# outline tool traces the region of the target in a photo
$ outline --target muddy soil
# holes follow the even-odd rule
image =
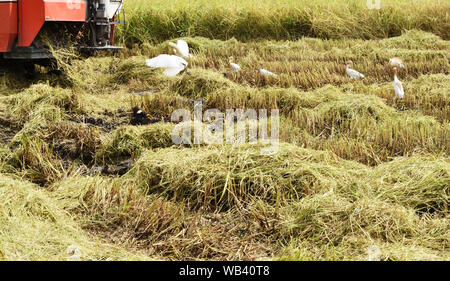
[[[16,134],[20,129],[15,126],[12,122],[3,117],[0,117],[0,145],[5,145],[9,144]]]

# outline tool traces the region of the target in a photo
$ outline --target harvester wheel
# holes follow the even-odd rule
[[[31,80],[35,78],[36,76],[35,68],[35,64],[32,62],[24,62],[25,78]]]

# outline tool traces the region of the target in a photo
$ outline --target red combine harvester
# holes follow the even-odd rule
[[[51,36],[55,46],[62,46],[67,43],[66,38],[70,37],[80,50],[100,50],[121,49],[114,46],[114,25],[122,23],[121,16],[122,0],[0,0],[0,58],[7,59],[15,59],[39,64],[52,58],[51,54],[39,36],[44,33]]]

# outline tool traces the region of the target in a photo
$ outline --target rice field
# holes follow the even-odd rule
[[[0,241],[0,260],[70,260],[69,246],[76,245],[83,260],[368,260],[370,249],[378,249],[380,260],[450,260],[450,159],[450,33],[448,1],[382,0],[381,10],[368,10],[365,1],[305,1],[301,0],[239,1],[161,1],[127,0],[125,4],[128,20],[118,31],[118,43],[128,47],[123,51],[67,61],[66,50],[54,50],[64,75],[57,75],[38,65],[34,78],[27,78],[22,68],[0,65]],[[174,145],[170,134],[177,124],[170,121],[173,110],[180,109],[193,110],[194,100],[202,100],[203,109],[279,109],[279,148],[275,155],[260,154],[263,144],[225,145],[211,144]],[[170,77],[145,65],[145,59],[170,52],[169,42],[185,39],[194,57],[189,62],[189,73]],[[388,63],[390,57],[401,57],[407,66],[398,73],[406,92],[403,101],[396,100],[392,83],[394,74]],[[345,70],[348,59],[366,78],[361,80],[349,80]],[[278,75],[278,79],[260,76],[258,62]],[[230,55],[242,67],[241,72],[233,72],[228,65]],[[146,113],[145,123],[133,120],[136,108]]]

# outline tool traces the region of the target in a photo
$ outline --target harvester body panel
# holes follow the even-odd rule
[[[17,0],[13,1],[0,1],[0,52],[7,52],[11,50],[14,44],[17,37],[18,31],[17,5]]]
[[[73,0],[69,1],[59,0],[19,0],[18,10],[19,18],[18,47],[29,47],[34,40],[41,29],[45,21],[78,22],[84,22],[86,19],[86,12],[87,12],[85,0]]]

